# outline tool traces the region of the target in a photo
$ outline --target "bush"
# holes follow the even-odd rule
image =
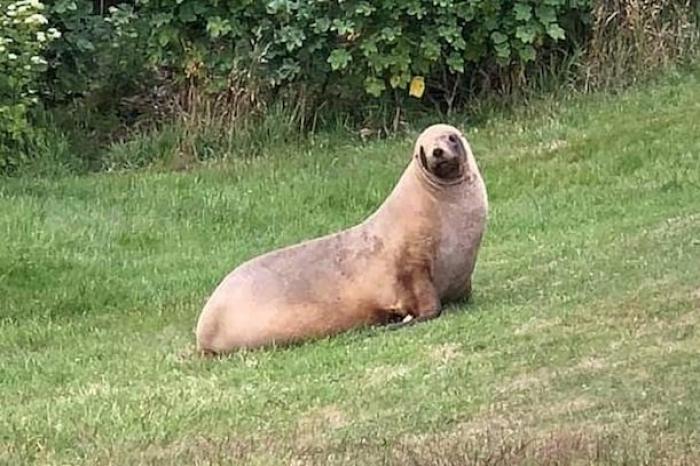
[[[288,0],[226,2],[141,0],[140,14],[148,23],[147,49],[152,63],[171,65],[182,79],[204,84],[211,92],[230,88],[230,77],[243,66],[260,68],[266,84],[273,88],[303,84],[303,93],[326,97],[345,98],[353,106],[372,97],[391,95],[406,96],[411,82],[416,95],[421,95],[422,86],[453,99],[462,75],[491,67],[522,66],[531,62],[576,31],[579,24],[588,20],[589,0],[553,0],[541,1],[442,0],[311,2]]]
[[[49,43],[60,36],[60,32],[53,28],[47,27],[47,19],[42,13],[45,5],[37,0],[24,0],[8,3],[0,2],[0,173],[12,171],[29,156],[31,144],[37,135],[31,124],[30,112],[39,103],[38,92],[41,78],[46,69],[47,63],[43,55]]]
[[[47,77],[45,89],[47,101],[53,104],[69,102],[75,98],[106,99],[111,105],[115,99],[133,92],[143,71],[145,56],[138,48],[136,27],[138,23],[131,7],[126,4],[107,9],[103,8],[105,1],[99,2],[99,8],[95,10],[95,2],[84,0],[56,0],[47,9],[47,14],[52,25],[64,32],[62,39],[51,44],[47,54],[52,72]]]
[[[27,47],[20,60],[33,59],[30,68],[12,66],[6,53],[0,60],[6,78],[0,78],[0,149],[15,154],[29,154],[30,114],[37,96],[53,115],[49,119],[70,136],[74,152],[84,154],[82,164],[87,167],[140,166],[149,162],[144,141],[158,128],[170,128],[171,134],[155,145],[170,157],[201,160],[228,149],[231,138],[248,138],[274,108],[285,134],[315,128],[331,117],[337,122],[387,128],[388,119],[396,131],[409,110],[437,109],[449,113],[492,93],[512,95],[545,84],[566,82],[591,88],[620,82],[691,54],[698,42],[698,6],[694,0],[358,0],[305,2],[298,0],[241,0],[234,2],[195,0],[54,0],[45,8],[36,0],[13,3],[14,8],[42,8],[54,30],[64,33],[60,40],[41,42],[37,38],[50,38],[45,24],[16,23],[2,6],[2,38],[18,34],[17,44]],[[20,155],[1,156],[0,169],[18,162]],[[139,146],[138,156],[128,157],[128,149]],[[129,145],[128,140],[134,133],[141,142]],[[100,151],[116,142],[115,151]]]

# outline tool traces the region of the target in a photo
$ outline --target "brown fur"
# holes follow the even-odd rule
[[[409,315],[415,322],[440,316],[442,302],[463,297],[471,292],[471,278],[485,227],[488,208],[485,187],[468,143],[456,128],[446,125],[434,125],[425,130],[417,139],[412,159],[396,186],[380,208],[360,224],[339,232],[276,250],[245,262],[230,273],[218,286],[207,302],[199,318],[196,331],[198,350],[211,353],[225,353],[235,349],[284,344],[327,336],[362,326],[386,324],[401,321]]]

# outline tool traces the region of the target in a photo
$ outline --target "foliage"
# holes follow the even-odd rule
[[[38,94],[39,81],[46,68],[47,63],[43,55],[47,46],[61,35],[55,28],[47,26],[48,20],[43,14],[44,4],[37,0],[23,0],[12,2],[0,1],[0,172],[8,172],[18,165],[28,155],[21,149],[31,144],[32,140],[36,135],[30,123],[30,111],[39,103]]]
[[[52,102],[65,102],[77,96],[101,97],[100,92],[107,93],[109,104],[114,104],[115,99],[128,93],[134,86],[140,75],[143,65],[144,59],[137,49],[137,32],[135,28],[139,25],[132,8],[127,4],[122,4],[104,11],[95,11],[93,2],[85,0],[57,0],[48,7],[48,15],[51,22],[64,33],[62,40],[55,42],[49,50],[51,73],[46,83],[47,98]]]
[[[35,92],[16,101],[3,93],[2,127],[7,152],[28,153],[16,135],[30,131],[28,112],[37,96],[62,131],[68,133],[77,153],[88,154],[86,166],[99,167],[112,164],[102,159],[111,144],[127,148],[129,137],[162,127],[187,127],[175,150],[202,159],[210,158],[194,148],[198,132],[213,134],[223,128],[227,138],[246,137],[249,128],[265,118],[271,106],[281,105],[290,119],[277,126],[301,132],[336,120],[381,134],[401,128],[409,115],[435,109],[446,114],[477,102],[561,83],[583,84],[586,89],[629,79],[693,53],[698,42],[698,3],[690,0],[622,0],[613,2],[590,0],[405,0],[306,2],[295,0],[241,0],[234,2],[195,0],[54,0],[43,9],[51,27],[63,34],[59,40],[44,43],[36,67],[26,71],[25,84],[14,82],[12,93]],[[122,151],[117,160],[135,161]],[[25,69],[14,67],[12,73],[21,76]],[[20,41],[31,49],[38,41]],[[40,6],[37,0],[15,3]],[[6,54],[0,66],[8,67]]]
[[[337,2],[304,2],[285,0],[227,2],[140,0],[140,14],[149,19],[148,54],[153,63],[167,63],[179,69],[183,78],[208,77],[213,86],[226,86],[226,79],[243,57],[251,57],[252,52],[261,50],[266,79],[271,86],[302,82],[306,89],[356,96],[358,90],[377,97],[394,89],[406,91],[413,76],[430,76],[428,84],[441,85],[436,79],[443,72],[460,75],[471,67],[488,62],[503,66],[533,62],[543,50],[565,39],[573,21],[585,21],[590,0],[506,1],[466,0],[425,0],[368,2],[364,0]]]

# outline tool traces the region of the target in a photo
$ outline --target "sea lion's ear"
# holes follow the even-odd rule
[[[427,160],[425,150],[423,146],[421,145],[419,149],[419,158],[422,165],[427,168]]]

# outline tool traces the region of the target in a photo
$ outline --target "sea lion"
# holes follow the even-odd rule
[[[288,344],[331,335],[362,326],[415,323],[439,316],[444,302],[471,295],[471,280],[487,220],[488,206],[486,188],[469,144],[458,128],[438,123],[425,129],[416,140],[412,158],[395,187],[379,208],[361,223],[345,230],[274,250],[244,262],[227,275],[208,299],[197,322],[196,341],[198,351],[211,354],[231,352],[236,349]]]

